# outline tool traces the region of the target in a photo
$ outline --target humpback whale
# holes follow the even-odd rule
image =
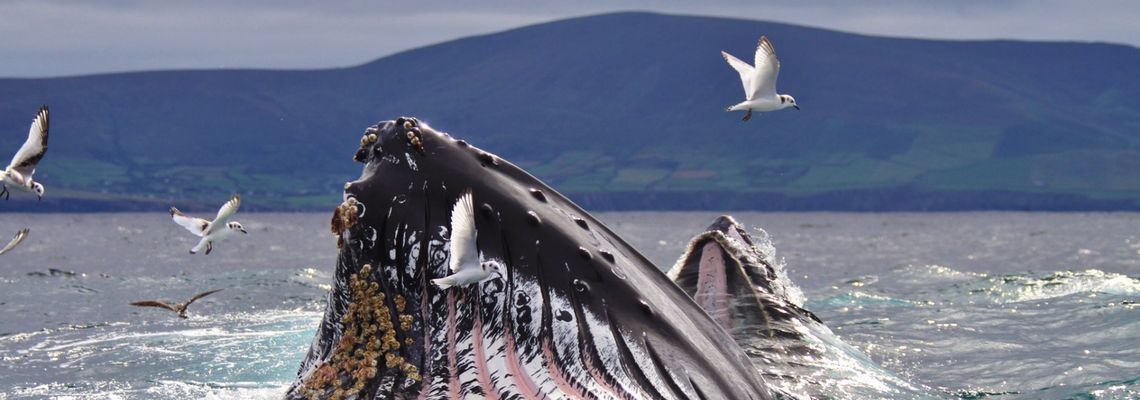
[[[720,325],[728,330],[749,356],[758,374],[762,375],[780,397],[801,399],[874,398],[899,398],[916,399],[935,398],[924,389],[908,382],[872,362],[866,355],[842,341],[812,312],[803,307],[804,295],[788,278],[782,264],[775,258],[775,250],[764,231],[760,240],[756,239],[731,216],[720,216],[702,233],[695,236],[667,275]]]
[[[787,278],[779,276],[783,271],[771,262],[770,254],[759,249],[757,243],[743,227],[730,216],[720,216],[702,233],[693,238],[684,254],[666,275],[712,316],[715,321],[739,339],[753,343],[763,339],[798,339],[794,341],[780,340],[767,340],[758,356],[810,352],[809,348],[785,348],[780,346],[800,343],[803,321],[821,322],[819,318],[801,306],[803,296],[795,286],[787,284]]]
[[[346,183],[342,203],[335,209],[330,225],[339,249],[334,280],[321,324],[286,399],[488,398],[493,399],[591,398],[599,399],[772,399],[774,394],[734,339],[678,286],[616,234],[566,198],[510,162],[439,131],[412,117],[372,125],[365,131],[354,159],[365,164],[360,179]],[[503,261],[499,277],[461,287],[441,289],[429,281],[449,275],[450,212],[455,201],[467,188],[474,194],[476,245],[485,258]]]

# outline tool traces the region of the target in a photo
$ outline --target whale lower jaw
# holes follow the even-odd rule
[[[345,200],[334,212],[331,231],[337,235],[340,252],[324,318],[287,398],[429,398],[772,399],[769,389],[731,336],[653,265],[608,228],[555,191],[508,162],[408,117],[370,127],[353,159],[365,163],[361,178],[345,185]],[[473,192],[478,251],[484,258],[503,260],[503,272],[483,282],[441,291],[429,281],[448,275],[449,216],[452,204],[466,189]]]

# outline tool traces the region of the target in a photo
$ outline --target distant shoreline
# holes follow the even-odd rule
[[[565,194],[584,209],[593,212],[618,211],[661,211],[856,212],[929,212],[998,211],[1090,212],[1140,211],[1140,201],[1128,198],[1116,199],[1096,198],[1078,194],[976,190],[962,191],[929,191],[912,188],[877,188],[845,190],[803,195],[772,192],[695,191],[687,192],[638,192],[634,191],[570,193]],[[41,213],[136,212],[166,212],[172,204],[186,211],[214,211],[216,204],[194,200],[85,199],[48,197],[42,202],[23,200],[11,200],[0,205],[0,212]],[[330,195],[327,207],[315,206],[286,206],[291,198],[267,196],[251,197],[243,207],[243,212],[330,212],[336,205],[336,196]]]
[[[972,211],[1140,211],[1140,202],[1133,199],[1114,199],[1092,198],[1085,195],[1057,193],[1030,193],[1007,191],[973,190],[965,191],[929,191],[905,187],[843,190],[813,194],[797,195],[775,192],[634,192],[570,193],[569,197],[587,210],[628,211],[636,210],[685,211],[713,210],[754,211],[821,211],[868,212]]]

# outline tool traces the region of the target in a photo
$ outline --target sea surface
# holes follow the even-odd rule
[[[734,213],[738,221],[771,240],[791,279],[806,295],[806,304],[845,344],[867,356],[865,361],[918,389],[923,397],[957,399],[1140,399],[1140,213],[980,213]],[[244,213],[237,216],[250,233],[216,245],[211,255],[188,254],[196,239],[164,214],[6,214],[0,214],[0,242],[24,226],[32,229],[27,241],[0,259],[0,399],[277,399],[292,381],[319,322],[336,255],[335,238],[328,232],[329,214]],[[719,214],[640,212],[596,215],[666,271],[693,235],[702,231]],[[157,299],[180,301],[208,289],[224,289],[193,304],[185,321],[164,310],[129,306],[130,301]]]

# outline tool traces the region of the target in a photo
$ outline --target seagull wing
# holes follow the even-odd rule
[[[206,229],[210,223],[204,219],[187,216],[175,207],[171,207],[170,212],[174,222],[182,226],[195,235],[200,237],[204,235]]]
[[[458,199],[453,207],[451,218],[450,263],[450,269],[453,273],[458,272],[463,266],[471,266],[478,267],[479,263],[476,245],[477,233],[475,227],[475,218],[472,193],[468,188]]]
[[[732,55],[722,50],[721,54],[731,67],[737,71],[740,76],[746,97],[752,93],[752,80],[754,73],[753,67]],[[751,100],[751,96],[746,99]]]
[[[160,301],[152,300],[147,301],[139,301],[130,303],[130,305],[144,307],[155,307],[167,309],[176,312],[178,312],[177,308],[169,304]]]
[[[10,242],[0,250],[0,255],[4,254],[11,250],[23,241],[27,237],[29,230],[28,228],[24,228],[16,233]]]
[[[206,229],[206,233],[207,235],[213,232],[216,227],[222,227],[226,225],[227,220],[237,212],[239,207],[240,207],[241,201],[240,195],[234,194],[227,202],[222,205],[213,221],[209,221],[209,225]]]
[[[749,99],[758,98],[776,98],[776,82],[780,67],[780,63],[773,46],[766,36],[762,36],[759,41],[755,56],[755,67]]]
[[[216,289],[197,294],[189,299],[185,304],[188,306],[188,305],[201,298],[217,292],[222,290],[224,289]]]
[[[33,121],[27,138],[25,142],[17,152],[8,167],[14,169],[18,172],[26,179],[32,176],[38,163],[46,153],[48,141],[49,115],[48,107],[46,105],[41,107]]]

